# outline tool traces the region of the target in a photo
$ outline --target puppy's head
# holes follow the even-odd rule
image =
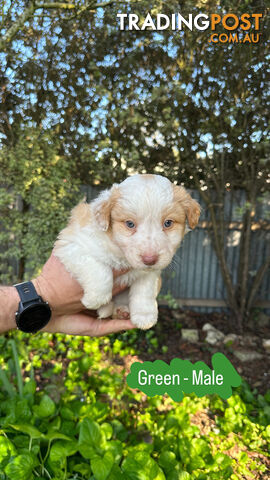
[[[105,190],[93,204],[93,208],[99,227],[103,230],[109,232],[113,241],[121,250],[124,256],[133,269],[163,269],[171,262],[172,258],[184,235],[186,227],[186,220],[192,229],[197,225],[200,213],[200,206],[186,191],[183,187],[173,185],[167,178],[157,175],[134,175],[118,185],[114,185],[111,190]]]

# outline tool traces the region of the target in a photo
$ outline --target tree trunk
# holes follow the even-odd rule
[[[20,243],[20,250],[21,254],[20,256],[18,268],[18,281],[21,282],[24,280],[25,269],[26,263],[26,259],[24,250],[23,239],[27,232],[28,226],[27,218],[27,214],[30,208],[30,206],[24,199],[20,199],[20,204],[19,209],[22,216],[23,221],[22,222],[22,229]]]

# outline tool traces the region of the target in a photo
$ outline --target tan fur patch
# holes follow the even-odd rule
[[[111,214],[113,220],[116,221],[122,222],[128,220],[130,220],[136,223],[136,219],[134,213],[135,212],[132,212],[118,203],[116,202],[112,209]]]
[[[115,231],[120,232],[126,236],[130,236],[136,232],[136,227],[134,229],[130,229],[126,226],[125,222],[129,220],[133,222],[137,227],[138,222],[134,212],[130,212],[128,209],[123,207],[123,206],[116,202],[112,209],[111,214],[111,223],[112,229],[115,233]]]
[[[120,192],[118,188],[114,187],[111,192],[110,197],[99,205],[98,210],[97,208],[94,212],[98,222],[104,225],[108,231],[108,234],[111,227],[112,220],[111,218],[111,214],[113,209],[116,205],[118,200],[120,197]]]
[[[67,227],[62,230],[59,234],[54,246],[54,250],[56,251],[69,241],[69,237],[75,233],[78,226],[83,227],[91,222],[91,213],[90,209],[89,204],[85,203],[86,202],[82,202],[76,206],[72,209],[70,218]]]
[[[187,217],[190,228],[193,229],[198,224],[200,213],[200,206],[197,201],[192,198],[187,192],[184,187],[173,185],[173,189],[174,199],[175,204],[180,204],[184,210]]]
[[[141,174],[141,177],[146,180],[148,181],[153,180],[153,178],[156,176],[153,174]]]
[[[90,209],[89,204],[88,204],[84,202],[79,204],[72,210],[71,214],[70,223],[74,222],[79,223],[80,227],[83,227],[90,223],[91,219],[91,213]]]
[[[173,222],[183,224],[185,223],[186,216],[184,208],[179,202],[175,201],[174,201],[170,207],[166,209],[164,209],[162,217],[162,224],[167,219],[173,220]]]

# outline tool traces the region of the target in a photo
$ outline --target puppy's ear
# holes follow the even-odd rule
[[[199,203],[190,196],[187,192],[184,187],[173,185],[174,199],[177,203],[179,202],[184,209],[188,220],[189,228],[194,229],[198,223],[201,209]]]
[[[119,192],[118,185],[114,184],[110,190],[106,190],[101,193],[97,198],[97,199],[92,202],[92,210],[94,214],[96,220],[101,230],[106,231],[108,230],[110,225],[111,219],[111,213],[112,209],[116,203],[116,202],[119,197]]]

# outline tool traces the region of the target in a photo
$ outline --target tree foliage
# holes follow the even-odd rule
[[[47,260],[59,230],[64,227],[68,212],[76,200],[78,190],[77,183],[73,178],[72,171],[73,162],[59,154],[59,141],[50,138],[49,134],[30,129],[18,133],[18,140],[12,148],[4,147],[1,151],[0,157],[1,165],[1,171],[0,222],[1,226],[0,239],[1,248],[0,253],[0,269],[2,282],[14,282],[16,278],[16,269],[13,263],[10,267],[10,258],[19,260],[17,278],[22,281],[25,273],[31,274]]]

